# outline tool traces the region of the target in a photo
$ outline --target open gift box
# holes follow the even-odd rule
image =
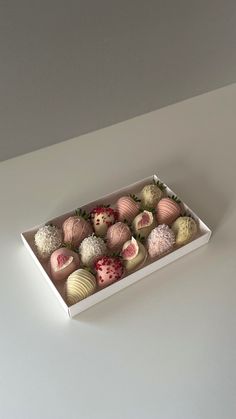
[[[193,218],[196,222],[198,226],[198,230],[197,234],[190,242],[179,247],[176,246],[170,253],[153,260],[148,258],[143,266],[131,273],[125,275],[121,279],[102,289],[98,289],[95,293],[72,305],[67,304],[65,292],[65,284],[53,281],[50,270],[49,261],[39,257],[35,244],[34,237],[39,228],[45,225],[46,223],[36,226],[29,230],[22,233],[21,236],[24,243],[43,275],[49,285],[63,308],[69,317],[72,317],[110,296],[134,283],[155,271],[183,256],[192,251],[205,244],[209,241],[211,235],[211,231],[201,219],[182,201],[181,203],[182,211]],[[89,213],[95,207],[100,204],[114,206],[118,198],[125,195],[134,194],[139,196],[140,192],[145,185],[155,182],[163,182],[155,175],[148,177],[102,197],[98,200],[91,202],[85,205],[79,207]],[[46,222],[61,228],[63,222],[69,217],[75,214],[74,210]],[[164,183],[165,189],[164,196],[170,196],[177,195]]]

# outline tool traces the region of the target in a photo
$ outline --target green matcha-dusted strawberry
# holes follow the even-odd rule
[[[156,184],[145,185],[141,192],[141,200],[142,208],[145,209],[155,208],[158,202],[162,197],[163,196],[163,192]]]

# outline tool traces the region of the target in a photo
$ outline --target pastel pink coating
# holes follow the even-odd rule
[[[70,244],[74,247],[78,247],[85,237],[89,236],[93,233],[93,229],[91,224],[83,218],[78,216],[71,216],[65,220],[62,227],[64,236],[64,242]]]
[[[131,232],[129,227],[126,223],[118,222],[108,228],[106,239],[107,239],[107,246],[110,250],[115,251],[120,251],[122,248],[124,243],[130,239],[131,237]]]
[[[150,257],[152,258],[160,256],[172,250],[175,243],[175,235],[168,225],[162,224],[153,229],[149,235],[147,241],[147,249]]]
[[[123,273],[124,269],[123,270],[123,265],[120,259],[116,257],[112,257],[106,256],[97,261],[95,265],[96,273],[97,284],[102,288],[107,286],[120,279]]]
[[[173,200],[174,199],[166,198],[162,198],[158,203],[156,207],[156,216],[158,224],[165,224],[170,226],[180,215],[181,211],[180,205]]]
[[[118,220],[124,222],[122,221],[132,222],[136,215],[139,213],[140,205],[139,203],[134,201],[130,196],[124,196],[120,198],[119,198],[116,204],[116,206],[118,213]]]
[[[50,263],[51,275],[53,279],[53,280],[58,281],[66,280],[69,275],[77,269],[79,268],[80,264],[80,259],[78,254],[69,249],[65,248],[62,248],[55,250],[52,254],[50,258]]]

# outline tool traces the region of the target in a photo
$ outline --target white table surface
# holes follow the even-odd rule
[[[0,236],[1,265],[0,288],[0,325],[1,329],[0,360],[0,419],[7,419],[235,419],[236,415],[236,229],[235,157],[236,151],[236,84],[229,86],[87,135],[4,162],[0,164],[1,217]],[[157,172],[198,214],[214,231],[209,244],[142,280],[133,286],[95,306],[72,320],[68,319],[48,287],[20,239],[20,232],[52,217],[148,175]]]

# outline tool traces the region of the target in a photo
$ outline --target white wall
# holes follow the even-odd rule
[[[109,125],[232,82],[236,80],[236,2],[232,0],[184,0],[148,0],[106,0],[62,1],[58,0],[28,1],[0,1],[0,161],[4,159],[64,140],[74,136]]]

